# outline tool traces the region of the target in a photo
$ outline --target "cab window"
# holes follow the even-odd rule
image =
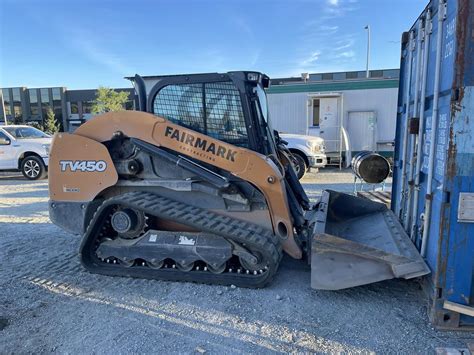
[[[154,98],[153,105],[153,112],[154,114],[165,118],[177,124],[202,133],[234,145],[248,147],[248,138],[240,96],[238,91],[231,82],[215,82],[217,83],[193,84],[185,84],[169,85],[161,89]]]

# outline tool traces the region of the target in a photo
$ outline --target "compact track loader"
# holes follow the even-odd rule
[[[311,284],[313,288],[335,290],[397,277],[410,278],[427,274],[429,270],[392,212],[383,205],[335,191],[326,191],[317,203],[310,203],[294,172],[291,157],[276,132],[271,129],[264,88],[268,87],[270,78],[258,72],[231,72],[223,74],[199,74],[162,77],[147,94],[142,79],[136,75],[137,98],[140,110],[105,113],[83,124],[73,134],[61,133],[55,135],[50,154],[49,182],[50,196],[49,208],[51,221],[68,231],[83,235],[80,256],[83,265],[88,271],[108,275],[235,285],[243,287],[263,287],[271,281],[277,271],[283,251],[295,259],[306,259],[311,266]]]

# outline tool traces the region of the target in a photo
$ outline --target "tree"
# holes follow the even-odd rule
[[[39,122],[34,121],[26,123],[30,126],[43,131],[44,129],[43,125]]]
[[[92,107],[92,111],[94,114],[98,114],[107,112],[124,110],[125,103],[129,100],[128,96],[128,92],[122,91],[123,92],[118,92],[106,87],[99,87],[97,91],[96,98],[93,103]]]
[[[48,106],[47,112],[46,119],[43,124],[43,128],[45,132],[51,135],[52,135],[60,131],[60,126],[55,117],[54,111],[49,107]]]

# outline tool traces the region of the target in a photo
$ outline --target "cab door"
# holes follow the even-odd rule
[[[17,167],[16,156],[15,151],[16,153],[15,141],[8,136],[0,129],[0,169],[16,169]]]

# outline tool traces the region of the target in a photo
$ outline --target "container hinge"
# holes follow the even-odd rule
[[[416,46],[415,47],[415,43],[414,39],[415,35],[414,31],[412,31],[411,30],[410,35],[409,50],[412,51],[414,51]]]
[[[422,43],[425,39],[426,35],[426,30],[424,26],[421,30],[420,35],[420,36]]]
[[[427,36],[431,34],[432,32],[432,24],[431,13],[431,9],[428,9],[426,13],[425,20],[425,27],[424,25],[425,36]]]
[[[441,7],[440,7],[442,19],[445,20],[447,17],[447,4],[446,0],[440,0],[441,4]]]

